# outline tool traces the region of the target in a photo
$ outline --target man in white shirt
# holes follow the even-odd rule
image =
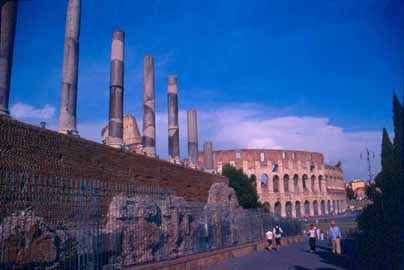
[[[281,240],[283,231],[279,225],[278,223],[273,230],[273,232],[275,240],[275,249],[278,250],[281,246]]]
[[[268,247],[267,247],[270,252],[272,251],[273,239],[273,234],[272,230],[268,230],[266,233],[266,238],[268,243]]]
[[[315,252],[316,248],[317,229],[313,224],[311,224],[309,229],[308,231],[309,241],[310,251],[311,253]]]

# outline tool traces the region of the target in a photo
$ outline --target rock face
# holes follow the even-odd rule
[[[118,269],[143,263],[160,261],[189,255],[200,252],[232,246],[250,241],[251,231],[256,230],[257,226],[248,212],[239,206],[234,190],[223,184],[213,184],[209,192],[209,197],[206,205],[192,205],[181,197],[156,194],[136,194],[132,196],[128,196],[122,193],[113,197],[109,205],[107,214],[93,217],[83,223],[66,225],[66,227],[45,224],[44,219],[36,216],[33,211],[22,211],[4,219],[0,226],[0,247],[7,247],[0,250],[1,255],[7,259],[0,263],[24,265],[31,264],[46,266],[69,264],[78,267],[77,263],[83,264],[83,258],[102,258],[102,262],[84,262],[100,264],[105,269]]]

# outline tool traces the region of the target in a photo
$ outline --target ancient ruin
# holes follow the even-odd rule
[[[188,142],[188,158],[189,166],[194,167],[198,167],[198,156],[199,152],[198,147],[198,138],[197,119],[197,115],[196,110],[191,110],[187,112]]]
[[[0,7],[0,21],[1,25],[0,38],[0,115],[9,115],[9,99],[10,93],[11,75],[13,59],[14,43],[17,14],[18,3],[17,0],[9,1],[3,3]]]
[[[168,79],[168,152],[170,160],[176,163],[180,163],[180,148],[179,141],[178,108],[178,97],[177,80],[177,76],[169,76]]]
[[[262,203],[267,203],[272,212],[277,216],[288,217],[298,217],[327,215],[343,213],[347,207],[347,200],[344,185],[343,171],[340,162],[336,165],[329,165],[325,164],[323,154],[311,152],[301,151],[258,149],[242,149],[238,150],[218,150],[213,152],[214,158],[214,171],[221,172],[223,167],[227,164],[243,170],[243,172],[249,175],[255,175],[257,179],[256,183],[256,187],[259,198]],[[206,163],[204,159],[205,155],[200,155],[199,163],[201,166]],[[208,152],[211,151],[208,147]]]
[[[68,3],[65,34],[64,55],[63,61],[62,82],[61,103],[60,105],[59,132],[66,134],[78,135],[76,114],[77,112],[77,94],[78,76],[79,54],[79,44],[81,12],[81,0],[69,0]]]

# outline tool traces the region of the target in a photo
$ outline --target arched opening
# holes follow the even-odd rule
[[[267,188],[268,186],[268,181],[269,179],[267,174],[262,174],[261,177],[261,187],[263,188]]]
[[[318,179],[319,179],[319,191],[322,192],[323,191],[322,187],[323,189],[323,184],[322,183],[323,177],[320,175]]]
[[[297,173],[296,175],[294,175],[293,179],[294,189],[295,193],[299,192],[298,182],[299,180]]]
[[[274,215],[277,217],[281,217],[281,204],[280,202],[276,202],[274,206]]]
[[[303,175],[302,177],[303,191],[307,191],[308,190],[307,186],[308,182],[307,184],[308,177],[307,175]]]
[[[336,212],[336,203],[334,199],[332,202],[332,211],[334,215]]]
[[[310,216],[310,203],[307,201],[305,201],[304,204],[304,212],[305,216]]]
[[[341,212],[340,209],[340,202],[341,201],[337,200],[337,213],[339,214]]]
[[[275,175],[273,178],[273,191],[275,192],[279,192],[279,176]]]
[[[318,216],[319,214],[318,201],[316,200],[314,201],[313,202],[313,208],[314,216]]]
[[[321,203],[321,215],[326,215],[326,205],[324,200],[322,200]]]
[[[287,175],[284,175],[284,192],[289,192],[289,175],[285,174]]]
[[[332,210],[331,207],[331,203],[329,199],[327,202],[327,206],[328,214],[330,215]]]
[[[292,203],[290,202],[286,202],[285,207],[286,213],[286,217],[291,218],[292,216]]]
[[[271,213],[271,206],[269,202],[264,202],[262,206],[265,213]]]
[[[296,218],[300,218],[301,216],[301,206],[300,201],[296,201],[295,204],[295,206]]]
[[[311,191],[314,192],[315,192],[315,180],[316,178],[313,174],[311,177]]]

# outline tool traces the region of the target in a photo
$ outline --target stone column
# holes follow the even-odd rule
[[[177,80],[176,76],[168,76],[168,142],[169,160],[176,162],[180,162],[180,155],[179,136],[178,113],[178,97]]]
[[[198,164],[198,142],[197,121],[197,115],[196,110],[191,110],[187,112],[188,137],[188,155],[191,166],[197,166]]]
[[[204,166],[206,170],[211,171],[214,169],[213,156],[212,146],[212,142],[208,141],[205,141],[204,146]],[[257,178],[257,183],[259,182]]]
[[[64,49],[64,54],[62,76],[62,88],[59,123],[59,132],[67,134],[78,135],[76,124],[77,94],[78,75],[79,53],[80,18],[81,14],[81,0],[69,0],[68,3],[66,23]]]
[[[116,148],[120,148],[123,143],[123,102],[124,80],[124,42],[125,36],[124,32],[120,31],[115,31],[112,35],[111,63],[110,86],[110,99],[109,116],[108,133],[109,135],[107,143],[109,145]]]
[[[156,138],[155,115],[155,84],[154,65],[154,61],[152,55],[146,55],[144,58],[144,92],[143,115],[143,139],[142,137],[143,145],[143,149],[146,155],[152,157],[156,157]]]
[[[1,25],[0,36],[0,115],[9,115],[9,104],[10,86],[11,76],[13,57],[14,41],[16,24],[18,3],[17,0],[10,0],[0,5],[0,21]]]

